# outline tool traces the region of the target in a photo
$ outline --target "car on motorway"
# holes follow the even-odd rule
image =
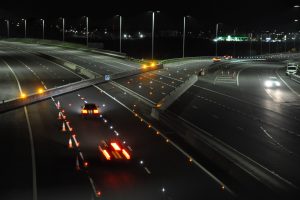
[[[219,57],[214,57],[212,58],[213,62],[217,62],[221,61],[221,58]]]
[[[265,87],[270,88],[276,88],[281,86],[281,84],[278,80],[277,77],[271,76],[273,77],[268,77],[267,81],[266,79],[264,83]]]
[[[93,116],[91,117],[96,117],[100,116],[100,111],[99,106],[95,105],[97,104],[91,103],[86,103],[80,108],[82,108],[81,111],[81,116],[84,117]]]
[[[126,161],[131,160],[131,157],[129,149],[124,146],[119,140],[113,139],[115,140],[106,141],[108,140],[103,140],[98,144],[98,148],[100,155],[101,160],[112,161]]]
[[[287,75],[296,74],[298,69],[298,65],[295,63],[288,63],[287,66],[285,74]]]

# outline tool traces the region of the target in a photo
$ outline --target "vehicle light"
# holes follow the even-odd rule
[[[98,198],[101,194],[100,190],[99,192],[98,190],[96,194],[97,196]]]
[[[130,156],[125,149],[122,149],[122,152],[123,154],[126,158],[127,159],[129,160],[130,158]]]
[[[121,149],[117,143],[113,142],[111,143],[110,143],[112,147],[113,147],[115,151],[120,151]]]
[[[93,110],[94,113],[97,114],[99,113],[98,109]]]
[[[270,81],[265,81],[265,86],[267,87],[271,87],[272,86],[272,82]]]
[[[155,67],[155,62],[151,62],[151,67]]]
[[[84,167],[88,167],[88,162],[84,162]]]
[[[82,110],[83,115],[84,114],[87,114],[87,110],[83,109],[85,110]]]
[[[108,161],[109,159],[110,161],[111,157],[107,151],[105,150],[102,151],[102,152],[104,156],[105,156]]]
[[[280,86],[281,85],[280,82],[276,82],[276,84],[275,82],[276,86]]]

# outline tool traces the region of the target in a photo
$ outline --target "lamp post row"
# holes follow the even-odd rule
[[[155,34],[154,36],[155,22],[155,13],[159,13],[159,11],[152,11],[152,42],[151,57],[153,60],[154,54],[154,42]],[[183,25],[182,52],[182,56],[184,59],[185,55],[185,47],[186,27],[186,19],[190,16],[184,16],[183,19]],[[122,50],[122,16],[118,14],[119,18],[119,28],[120,26],[119,33],[119,51],[121,54]],[[222,24],[217,22],[216,27],[216,31],[215,52],[215,56],[218,56],[218,38],[219,24]],[[86,18],[86,44],[88,47],[89,39],[89,30],[88,17],[84,17]],[[65,39],[65,18],[62,18],[62,40],[64,43]],[[43,41],[45,38],[45,29],[44,31],[45,25],[45,21],[44,19],[40,19],[42,22],[42,35]],[[22,19],[23,22],[24,20],[24,38],[27,38],[27,23],[26,19]],[[4,20],[7,24],[7,37],[11,36],[10,35],[10,31],[9,29],[10,23],[9,25],[9,20]],[[250,56],[252,55],[251,54],[252,32],[251,34],[250,43]],[[294,8],[299,8],[300,6],[299,5],[295,5]],[[269,44],[269,54],[270,52],[270,42]],[[235,42],[234,44],[234,52],[235,50]],[[236,33],[234,29],[234,31],[234,36]],[[296,22],[299,20],[295,21]]]

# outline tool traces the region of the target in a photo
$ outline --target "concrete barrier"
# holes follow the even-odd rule
[[[33,52],[33,54],[48,60],[63,66],[68,68],[72,70],[77,73],[77,74],[82,75],[89,78],[96,78],[101,76],[99,74],[88,69],[82,67],[71,62],[52,56],[38,52]]]
[[[44,100],[48,99],[52,97],[57,96],[71,92],[97,84],[106,82],[102,76],[101,78],[89,79],[84,80],[68,84],[58,87],[46,90],[42,93],[35,93],[27,95],[27,97],[23,98],[17,98],[9,100],[4,103],[0,104],[0,113],[6,112],[20,107],[38,102]]]
[[[166,96],[157,103],[155,107],[152,108],[151,116],[156,119],[159,119],[159,113],[164,111],[185,92],[193,85],[198,81],[198,76],[196,75],[192,75],[191,77],[173,90]]]
[[[248,193],[255,192],[258,186],[268,189],[276,195],[284,195],[280,197],[287,198],[299,193],[299,189],[291,183],[248,157],[242,154],[223,142],[201,129],[188,122],[174,114],[168,111],[160,113],[160,123],[167,126],[171,129],[193,147],[214,164],[231,176],[240,182],[249,184],[246,189]],[[270,193],[266,191],[266,196],[270,195]],[[258,194],[262,197],[264,194]]]
[[[6,112],[20,107],[38,102],[44,100],[48,99],[52,97],[62,95],[68,93],[98,84],[123,78],[136,75],[163,68],[163,65],[158,65],[157,67],[144,69],[137,69],[131,70],[109,75],[109,78],[101,76],[100,78],[98,74],[81,67],[69,62],[63,61],[59,59],[43,54],[42,57],[49,59],[53,62],[60,64],[63,66],[73,70],[76,72],[76,68],[80,70],[79,74],[84,75],[88,77],[98,77],[84,80],[72,83],[58,87],[46,90],[42,94],[36,93],[30,94],[25,98],[17,98],[8,100],[0,105],[0,113]]]

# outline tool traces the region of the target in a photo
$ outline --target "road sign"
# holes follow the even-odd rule
[[[110,79],[110,75],[105,75],[105,81],[109,81]]]

